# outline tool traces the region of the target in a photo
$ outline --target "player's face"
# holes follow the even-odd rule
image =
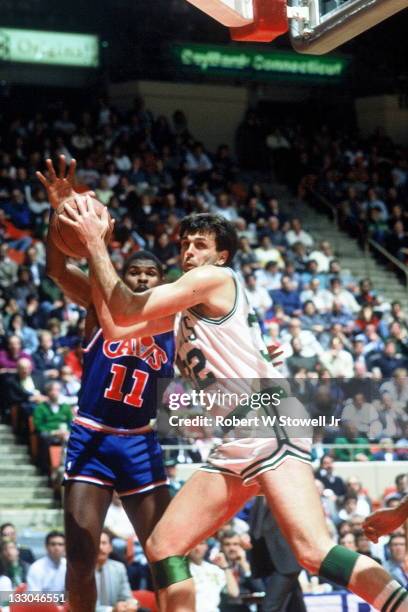
[[[158,269],[154,262],[149,260],[139,260],[131,264],[128,268],[123,278],[125,283],[133,292],[137,293],[142,292],[155,287],[160,284],[162,280]]]
[[[193,234],[186,234],[181,237],[181,258],[183,273],[195,268],[205,265],[223,265],[227,261],[228,255],[228,251],[218,251],[217,248],[214,234],[208,233],[197,233]]]

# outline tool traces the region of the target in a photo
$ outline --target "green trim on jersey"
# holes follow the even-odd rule
[[[225,322],[232,317],[235,313],[237,308],[238,300],[240,289],[239,284],[232,270],[231,271],[235,286],[235,297],[234,304],[230,312],[222,317],[218,319],[214,319],[209,317],[206,317],[197,312],[194,308],[187,309],[197,318],[205,322],[210,324],[219,325]]]
[[[294,445],[291,446],[293,450],[284,450],[282,453],[282,448],[278,448],[275,452],[261,460],[255,462],[246,468],[241,472],[241,476],[246,479],[252,478],[258,474],[258,473],[266,468],[274,469],[274,467],[284,459],[291,457],[295,458],[309,464],[311,463],[311,458],[310,454],[300,449]]]

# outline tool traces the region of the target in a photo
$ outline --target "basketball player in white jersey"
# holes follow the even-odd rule
[[[234,515],[247,500],[261,491],[301,565],[311,572],[348,588],[383,612],[408,612],[408,593],[383,568],[367,557],[333,544],[329,535],[309,460],[309,446],[306,440],[288,440],[281,444],[275,437],[228,442],[217,447],[209,457],[208,465],[194,474],[175,497],[154,530],[147,543],[147,554],[152,565],[162,611],[194,611],[194,589],[185,555],[196,545],[211,535]],[[87,248],[90,267],[115,323],[120,326],[128,326],[130,336],[133,326],[145,321],[149,334],[156,334],[175,327],[177,350],[185,375],[194,380],[206,378],[278,378],[278,374],[260,354],[266,352],[258,329],[251,325],[251,313],[234,275],[229,268],[237,247],[237,238],[234,226],[221,217],[206,214],[192,215],[182,221],[180,230],[183,276],[172,284],[158,287],[137,295],[130,292],[115,272],[103,240],[108,224],[108,215],[97,217],[88,198],[77,197],[78,212],[66,205],[62,220],[73,227]]]

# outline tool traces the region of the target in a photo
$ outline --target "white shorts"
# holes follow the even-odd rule
[[[246,438],[223,443],[214,448],[209,455],[207,464],[203,465],[200,469],[208,472],[225,474],[241,478],[244,485],[248,485],[263,472],[276,469],[288,458],[293,458],[304,463],[311,464],[311,456],[312,438],[294,438],[282,440],[275,438]]]

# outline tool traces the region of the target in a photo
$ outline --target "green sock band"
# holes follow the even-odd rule
[[[322,577],[334,582],[343,587],[348,587],[355,564],[360,555],[359,554],[344,547],[343,546],[335,545],[329,552],[323,561],[320,567],[319,574]]]
[[[188,561],[185,556],[172,556],[151,564],[151,569],[154,579],[156,588],[160,589],[168,587],[178,582],[186,580],[192,577],[190,571]]]

